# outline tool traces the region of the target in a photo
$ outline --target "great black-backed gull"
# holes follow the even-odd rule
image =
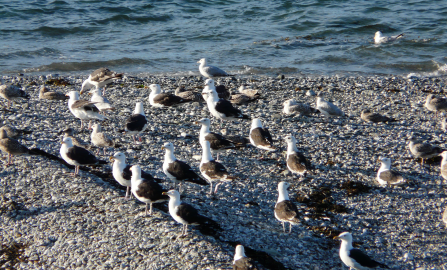
[[[256,118],[252,120],[252,121],[249,138],[252,145],[258,148],[269,151],[275,151],[276,149],[273,145],[273,140],[271,135],[267,128],[263,128],[261,121]]]
[[[352,235],[348,232],[344,232],[334,238],[341,240],[341,244],[340,248],[339,253],[340,258],[344,264],[352,269],[361,270],[366,270],[376,268],[376,267],[389,268],[389,267],[383,264],[373,260],[367,255],[360,250],[352,247]]]
[[[368,109],[361,111],[361,119],[367,122],[379,123],[380,122],[391,122],[395,121],[395,119],[385,116],[382,115],[378,113],[373,113]]]
[[[0,96],[8,101],[8,103],[7,107],[9,108],[11,104],[11,101],[15,101],[21,99],[28,99],[31,97],[24,91],[23,91],[21,87],[14,85],[0,85]]]
[[[406,181],[400,173],[391,170],[391,158],[382,157],[378,159],[381,161],[381,166],[378,171],[377,174],[377,181],[378,181],[380,185],[400,185],[406,183]]]
[[[7,132],[5,129],[1,129],[0,132],[0,150],[8,154],[8,162],[6,166],[13,164],[13,156],[32,154],[34,153],[18,141],[16,139],[10,138],[7,136]]]
[[[236,108],[227,100],[218,98],[218,95],[214,86],[214,80],[210,79],[206,79],[206,91],[203,92],[207,94],[207,98],[206,100],[208,108],[211,114],[215,117],[222,120],[246,119],[250,119],[249,116],[243,114],[240,110]]]
[[[162,93],[160,85],[156,84],[151,84],[150,86],[151,92],[149,96],[149,101],[152,106],[157,107],[170,107],[180,105],[180,104],[193,101],[189,99],[185,99],[175,95],[167,93]]]
[[[141,173],[141,169],[139,165],[135,165],[130,168],[132,174],[131,179],[131,189],[133,194],[137,199],[146,204],[145,214],[147,215],[148,209],[148,203],[150,206],[149,215],[152,215],[153,203],[157,203],[167,201],[169,200],[169,196],[165,195],[166,190],[162,188],[162,186],[153,180],[149,179],[143,179]]]
[[[218,187],[224,182],[229,182],[233,181],[237,178],[230,175],[227,170],[222,164],[218,162],[213,159],[211,154],[210,143],[206,141],[201,142],[202,150],[202,159],[200,165],[200,171],[205,179],[209,180],[210,186],[210,194],[213,195],[213,182],[220,182],[215,185],[214,193],[217,193]]]
[[[447,151],[443,151],[440,155],[442,158],[441,164],[440,167],[440,171],[441,175],[444,180],[447,180]]]
[[[112,71],[107,68],[102,67],[92,72],[87,79],[83,82],[80,94],[84,94],[84,90],[89,89],[92,87],[94,87],[98,89],[104,87],[104,89],[103,93],[104,95],[105,87],[109,84],[113,82],[113,81],[122,77],[123,75],[122,73],[118,74],[117,72]]]
[[[134,113],[126,120],[125,125],[125,131],[130,134],[131,134],[135,144],[137,143],[135,137],[135,135],[137,135],[143,132],[147,127],[149,123],[145,115],[143,107],[143,102],[137,102],[135,108]],[[139,140],[141,143],[141,136],[139,136]]]
[[[0,130],[5,130],[8,137],[11,138],[16,138],[22,135],[26,134],[30,134],[33,132],[31,131],[19,129],[13,127],[8,125],[5,125],[0,127]]]
[[[74,132],[73,128],[70,128],[70,127],[63,130],[58,133],[59,135],[63,135],[63,137],[70,137],[72,140],[73,145],[74,145],[88,149],[92,148],[91,147],[91,144],[86,142],[79,138],[74,137]]]
[[[208,185],[208,182],[202,178],[195,172],[193,170],[189,165],[182,161],[176,159],[174,152],[174,147],[172,143],[166,142],[162,147],[165,151],[163,166],[163,171],[169,179],[171,179],[175,184],[180,183],[179,190],[181,193],[182,182],[190,182],[201,185]]]
[[[404,35],[404,33],[398,35],[386,37],[384,36],[383,35],[381,31],[377,31],[375,34],[374,39],[374,43],[377,44],[389,42],[391,42],[403,37]]]
[[[46,87],[45,85],[42,85],[39,92],[39,99],[54,100],[66,100],[70,98],[63,93],[54,91],[49,91]]]
[[[317,110],[309,105],[304,103],[299,103],[294,99],[288,99],[290,100],[286,100],[283,104],[283,113],[287,115],[291,115],[296,114],[307,116],[309,115],[317,112]]]
[[[256,266],[251,258],[247,257],[245,254],[244,246],[240,245],[237,245],[235,249],[235,253],[233,261],[233,270],[257,270]]]
[[[187,234],[188,225],[205,225],[213,227],[220,227],[216,222],[209,218],[199,214],[195,208],[188,204],[181,202],[179,192],[176,190],[172,190],[162,193],[170,196],[169,205],[169,212],[173,219],[182,224],[182,232],[181,237]]]
[[[81,119],[81,128],[82,130],[84,120],[89,120],[89,130],[91,127],[91,120],[101,120],[101,121],[106,119],[106,117],[100,114],[98,108],[94,105],[95,103],[90,101],[84,100],[79,100],[79,93],[76,91],[71,91],[66,95],[69,96],[68,105],[70,112],[77,118]]]
[[[105,163],[97,159],[94,155],[84,148],[78,146],[74,146],[70,137],[65,137],[62,142],[60,150],[60,154],[63,159],[69,164],[75,166],[75,170],[74,175],[79,175],[79,167],[82,165],[94,165],[99,163],[103,164]]]
[[[440,112],[447,112],[447,99],[443,98],[439,98],[435,97],[434,96],[433,94],[429,94],[426,99],[426,101],[424,105],[428,110],[436,113],[436,115]]]
[[[107,98],[103,97],[100,90],[98,89],[94,89],[89,92],[92,95],[90,101],[95,102],[95,104],[94,104],[99,110],[101,112],[113,110],[115,110],[115,108]]]
[[[179,86],[175,91],[175,95],[180,97],[184,99],[199,102],[203,102],[205,101],[203,97],[200,93],[185,89],[184,86]]]
[[[320,111],[324,116],[328,118],[330,117],[343,116],[345,115],[337,106],[330,102],[325,100],[322,93],[321,92],[317,95],[316,102],[316,109]]]
[[[113,160],[112,171],[115,180],[123,186],[127,187],[125,199],[129,198],[131,186],[131,178],[132,174],[130,170],[131,165],[126,164],[126,155],[122,152],[116,152],[114,155],[110,157],[110,160]],[[143,179],[152,180],[160,183],[164,180],[155,178],[150,174],[144,171],[139,170],[141,171],[141,176]]]
[[[209,126],[210,128],[210,120],[207,118],[203,118],[200,120],[195,122],[196,124],[200,124],[202,125],[199,136],[199,140],[201,144],[205,141],[209,141],[210,145],[212,151],[217,153],[218,156],[219,152],[225,151],[231,149],[235,149],[236,147],[234,143],[223,136],[219,134],[210,131]],[[217,159],[218,161],[218,157],[217,155]]]
[[[311,169],[311,165],[310,163],[303,154],[299,152],[296,146],[297,141],[295,137],[293,135],[289,135],[285,137],[285,140],[287,144],[287,159],[286,161],[287,167],[293,174],[297,174],[301,176],[305,176],[306,172],[310,171]]]
[[[94,124],[92,127],[91,139],[91,143],[97,147],[98,147],[97,155],[99,152],[99,148],[103,148],[103,152],[105,156],[106,153],[106,148],[108,147],[112,147],[116,146],[112,139],[110,139],[103,131],[102,133],[101,125],[99,124]]]
[[[295,204],[294,204],[289,200],[288,191],[287,189],[291,186],[288,182],[280,182],[278,185],[278,197],[277,202],[275,206],[274,212],[275,218],[281,222],[283,227],[283,232],[285,232],[285,222],[289,223],[289,234],[292,229],[292,224],[296,225],[300,223],[298,210]]]
[[[431,158],[437,156],[444,151],[443,150],[443,149],[437,146],[431,146],[433,145],[427,143],[423,143],[419,140],[416,137],[412,136],[408,145],[411,153],[417,158],[421,158],[421,165],[423,165],[425,159]]]
[[[202,58],[196,63],[200,63],[199,70],[202,75],[207,78],[219,77],[230,76],[232,75],[230,75],[221,69],[217,67],[213,66],[207,66],[207,63],[206,58]]]

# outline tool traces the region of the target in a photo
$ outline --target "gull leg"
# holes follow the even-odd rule
[[[139,141],[142,142],[142,138],[140,134],[139,137]]]
[[[148,203],[146,203],[145,212],[146,217],[148,214]]]
[[[6,166],[12,165],[13,164],[12,160],[13,158],[11,154],[8,154],[8,164],[7,162]]]
[[[284,234],[286,232],[285,229],[285,222],[282,222],[283,230]]]
[[[223,183],[221,182],[217,184],[214,190],[214,194],[216,194],[219,186]]]
[[[153,210],[153,205],[154,204],[150,203],[150,208],[149,215],[152,216]]]
[[[131,198],[128,197],[130,188],[132,187],[128,186],[126,190],[125,200],[129,200]]]
[[[91,123],[92,121],[90,119],[88,129],[93,129],[91,127]]]
[[[210,180],[210,195],[214,194],[213,193],[213,184]]]
[[[182,191],[182,182],[180,182],[179,187],[179,192],[181,195]]]
[[[288,233],[290,234],[292,230],[292,223],[289,222],[289,232]]]

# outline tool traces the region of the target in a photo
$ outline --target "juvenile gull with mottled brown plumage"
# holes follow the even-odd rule
[[[291,186],[288,182],[280,182],[278,185],[278,197],[277,202],[275,206],[274,213],[276,219],[282,222],[283,230],[285,233],[285,222],[289,222],[289,234],[292,229],[292,224],[295,225],[300,223],[298,210],[295,204],[292,203],[289,199],[288,193],[287,189]]]
[[[293,174],[297,174],[301,176],[305,176],[306,172],[310,171],[311,167],[310,163],[303,154],[299,152],[296,146],[297,140],[296,142],[296,138],[292,135],[290,135],[285,137],[285,140],[287,144],[287,159],[286,161],[287,167]]]
[[[94,124],[92,127],[91,140],[92,144],[98,147],[97,155],[99,152],[99,148],[103,148],[103,152],[105,156],[106,153],[106,148],[109,147],[114,147],[115,144],[112,139],[103,132],[102,133],[101,125],[99,124]]]
[[[124,75],[123,74],[112,71],[107,68],[103,67],[94,71],[89,75],[88,79],[85,80],[82,85],[80,94],[83,94],[85,89],[88,89],[92,87],[96,87],[98,89],[104,87],[103,94],[104,94],[106,86],[111,83],[115,80],[120,78]]]
[[[277,149],[273,146],[273,140],[271,135],[267,128],[264,128],[260,120],[256,118],[252,120],[252,124],[251,126],[249,138],[252,145],[258,148],[269,151],[273,151]]]
[[[9,138],[5,129],[1,129],[0,132],[0,150],[8,154],[8,162],[6,166],[13,164],[13,156],[24,155],[29,154],[31,153],[29,149],[18,141],[12,138]]]

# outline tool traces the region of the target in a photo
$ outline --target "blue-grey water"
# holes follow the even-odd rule
[[[402,1],[398,0],[361,0],[357,1],[335,0],[280,1],[274,0],[221,1],[217,0],[127,1],[119,0],[47,1],[43,0],[27,1],[12,0],[0,2],[0,74],[29,73],[73,73],[87,74],[98,67],[105,66],[119,72],[178,75],[198,74],[198,59],[206,57],[209,63],[220,67],[233,74],[299,75],[342,74],[382,74],[405,75],[413,73],[430,76],[447,74],[447,0]],[[405,38],[396,42],[377,45],[373,44],[374,32],[381,30],[386,36],[405,33]]]

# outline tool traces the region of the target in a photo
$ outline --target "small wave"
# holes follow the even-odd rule
[[[42,34],[43,36],[58,37],[63,36],[80,33],[90,33],[98,31],[98,27],[71,27],[73,28],[55,27],[43,26],[36,29],[32,30],[34,32],[38,32]]]

